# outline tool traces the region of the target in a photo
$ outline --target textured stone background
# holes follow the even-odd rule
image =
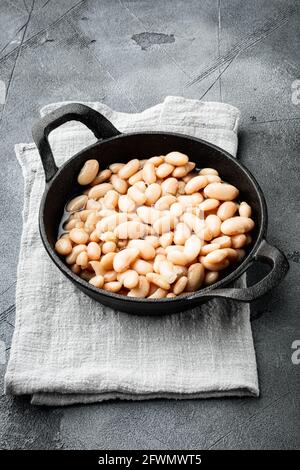
[[[137,112],[160,101],[168,94],[181,95],[191,98],[229,102],[242,110],[239,157],[256,176],[265,193],[269,209],[269,240],[280,247],[290,259],[291,269],[281,286],[252,306],[254,336],[257,354],[261,392],[260,399],[218,399],[175,402],[162,400],[138,403],[116,402],[87,406],[47,409],[32,407],[27,398],[0,397],[0,447],[7,449],[91,448],[110,449],[283,448],[295,448],[300,446],[299,401],[300,367],[291,362],[292,342],[300,338],[299,317],[300,294],[299,289],[300,252],[299,239],[299,133],[300,105],[292,102],[292,82],[299,78],[299,2],[295,0],[174,0],[131,0],[0,0],[0,80],[5,82],[7,90],[6,103],[0,104],[1,168],[0,202],[1,208],[0,252],[0,340],[4,341],[8,356],[14,321],[14,298],[21,223],[23,188],[22,175],[13,151],[14,143],[31,141],[31,128],[40,107],[50,102],[65,100],[99,100],[121,111]],[[6,365],[0,364],[0,376],[2,381]]]

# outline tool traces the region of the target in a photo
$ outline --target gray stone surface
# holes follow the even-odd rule
[[[293,81],[299,78],[299,3],[295,0],[254,0],[250,2],[239,0],[166,0],[162,1],[86,0],[2,0],[0,7],[0,78],[7,86],[5,105],[0,105],[1,167],[0,203],[1,207],[0,255],[0,340],[4,341],[8,353],[14,325],[14,295],[20,235],[23,191],[22,175],[13,151],[13,143],[31,141],[31,127],[41,105],[58,100],[100,100],[117,109],[128,112],[140,111],[160,101],[168,94],[211,100],[223,100],[239,107],[242,111],[239,156],[257,178],[265,193],[269,209],[269,240],[279,246],[290,258],[291,270],[281,286],[252,305],[253,329],[258,363],[261,395],[259,399],[219,399],[183,401],[115,402],[86,406],[48,409],[31,406],[27,398],[0,397],[0,447],[5,449],[70,448],[130,449],[267,448],[293,449],[300,446],[299,402],[300,366],[291,362],[292,342],[300,337],[299,312],[300,295],[299,288],[299,131],[300,105],[293,104],[291,86]],[[2,381],[6,365],[0,364]]]

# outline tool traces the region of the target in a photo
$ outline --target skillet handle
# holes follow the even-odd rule
[[[264,278],[254,285],[244,288],[227,288],[213,290],[207,294],[203,294],[201,298],[212,298],[219,297],[236,300],[244,302],[249,302],[263,295],[276,286],[277,286],[287,273],[289,268],[289,264],[284,254],[277,248],[268,244],[267,240],[263,240],[254,258],[254,260],[263,262],[271,266],[271,270]]]
[[[58,170],[48,139],[50,132],[66,122],[74,120],[78,121],[86,125],[94,134],[97,139],[105,139],[119,135],[121,133],[104,116],[88,106],[78,103],[72,103],[61,107],[48,114],[34,124],[32,131],[33,138],[39,152],[45,173],[46,182],[50,181]]]

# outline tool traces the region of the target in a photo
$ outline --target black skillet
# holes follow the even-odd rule
[[[50,257],[63,274],[85,293],[101,303],[114,309],[140,315],[145,314],[157,315],[174,313],[190,309],[211,299],[219,297],[245,302],[249,302],[261,296],[278,284],[288,271],[289,266],[286,258],[281,251],[267,242],[265,238],[267,230],[267,210],[264,195],[252,174],[238,161],[225,151],[200,139],[175,133],[163,132],[146,132],[122,134],[101,114],[82,104],[75,103],[66,105],[43,117],[33,128],[33,137],[40,154],[46,177],[46,185],[40,206],[39,225],[42,241]],[[114,162],[125,162],[133,158],[147,158],[176,150],[186,153],[192,161],[196,162],[197,167],[212,167],[218,170],[224,180],[238,187],[240,191],[241,199],[246,201],[251,205],[256,226],[253,232],[253,241],[243,262],[236,267],[224,272],[221,280],[211,286],[202,288],[195,292],[174,298],[156,300],[136,299],[112,293],[93,287],[86,281],[74,274],[54,250],[59,225],[66,203],[73,195],[82,191],[77,182],[77,175],[87,159],[97,159],[102,170]],[[49,133],[60,125],[73,120],[79,121],[87,126],[99,140],[94,144],[82,150],[59,168],[56,165],[48,140]],[[256,260],[266,263],[272,268],[265,277],[254,285],[243,288],[226,287],[242,275]]]

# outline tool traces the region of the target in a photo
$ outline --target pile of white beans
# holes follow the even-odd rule
[[[67,203],[66,208],[69,216],[63,227],[63,233],[57,241],[55,247],[57,253],[64,257],[71,270],[97,288],[135,298],[171,298],[213,284],[219,279],[220,273],[231,264],[240,262],[246,255],[245,247],[252,241],[249,232],[254,228],[254,222],[251,218],[251,208],[247,202],[238,202],[239,190],[234,186],[222,181],[216,169],[206,168],[196,171],[196,165],[183,153],[173,151],[164,156],[157,156],[144,160],[133,159],[127,163],[114,163],[99,172],[98,160],[87,160],[78,176],[78,183],[86,188],[83,193]]]

